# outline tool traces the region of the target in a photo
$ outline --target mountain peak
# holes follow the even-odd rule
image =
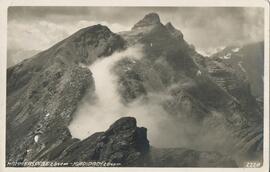
[[[144,20],[152,21],[158,23],[160,23],[160,19],[158,14],[156,13],[150,13],[146,15],[145,16],[143,19]]]
[[[87,32],[98,33],[112,33],[110,29],[106,26],[105,25],[97,24],[98,25],[94,25],[83,28],[79,30],[79,31],[74,34],[75,36],[75,34],[79,35]]]
[[[134,29],[142,27],[151,26],[155,25],[160,24],[160,19],[158,14],[156,13],[150,13],[146,15],[145,16],[145,17],[137,23],[136,23],[132,29]]]

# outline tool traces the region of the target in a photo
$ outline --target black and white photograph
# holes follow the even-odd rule
[[[7,7],[6,44],[6,61],[4,86],[6,91],[5,97],[5,135],[3,140],[5,149],[4,168],[47,167],[93,167],[97,168],[148,167],[158,169],[159,167],[182,168],[250,168],[260,169],[264,165],[268,166],[269,146],[269,131],[265,131],[265,127],[269,127],[269,122],[265,123],[265,118],[270,119],[266,109],[266,87],[269,81],[265,66],[266,59],[268,63],[269,54],[265,54],[269,42],[265,30],[265,15],[268,8],[257,6],[175,6],[110,6],[106,6],[30,6],[11,6]]]

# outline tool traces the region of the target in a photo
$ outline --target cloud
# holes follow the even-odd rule
[[[51,46],[55,43],[59,41],[68,35],[67,28],[65,28],[65,26],[58,25],[50,22],[45,21],[41,21],[33,23],[26,23],[18,21],[13,21],[8,24],[8,49],[13,49],[34,50],[43,50]]]
[[[180,29],[183,33],[186,40],[190,43],[194,44],[196,48],[203,52],[207,54],[211,53],[220,47],[222,47],[233,44],[239,45],[264,40],[264,25],[263,8],[239,8],[233,7],[231,8],[201,8],[195,9],[193,8],[188,11],[180,11],[182,9],[179,9],[179,14],[177,18],[172,18],[172,23],[175,23],[176,27]]]
[[[120,118],[126,116],[131,116],[136,118],[138,126],[142,126],[147,128],[148,139],[150,140],[151,145],[162,147],[176,147],[189,145],[190,139],[187,138],[187,133],[195,132],[193,125],[177,121],[168,114],[161,105],[164,100],[169,98],[169,96],[163,93],[148,93],[146,100],[141,97],[128,104],[123,104],[122,100],[117,88],[118,86],[118,77],[111,71],[116,63],[124,58],[139,59],[144,56],[142,46],[138,45],[137,46],[131,47],[124,51],[115,53],[108,57],[99,59],[89,67],[93,75],[95,83],[95,95],[90,91],[83,99],[80,103],[69,126],[71,133],[74,138],[84,139],[97,132],[103,131],[107,130],[110,125]]]
[[[56,23],[44,20],[40,20],[35,22],[29,22],[17,20],[11,20],[8,25],[8,49],[14,49],[19,50],[17,49],[28,50],[44,50],[50,47],[56,43],[62,40],[82,28],[98,24],[106,25],[114,32],[118,32],[130,29],[126,27],[117,23],[109,23],[105,21],[93,21],[81,20],[74,23]]]
[[[81,28],[85,27],[99,24],[107,26],[111,31],[115,33],[128,30],[130,29],[129,27],[122,25],[118,23],[111,23],[104,21],[93,21],[81,20],[80,22],[79,20],[77,27],[75,28],[78,30],[77,28]]]
[[[129,114],[131,108],[128,108],[123,105],[121,101],[121,98],[117,91],[117,76],[112,74],[111,70],[116,62],[124,58],[128,57],[138,59],[143,56],[141,46],[134,46],[136,47],[131,47],[121,52],[117,52],[108,57],[100,59],[96,61],[89,68],[93,74],[93,76],[95,83],[95,95],[92,95],[92,92],[91,92],[85,96],[74,115],[74,118],[69,126],[72,136],[78,138],[83,139],[87,137],[96,132],[105,130],[115,121],[121,117]],[[97,97],[93,103],[93,97]]]
[[[264,36],[263,32],[264,24],[263,8],[257,8],[245,7],[247,8],[235,7],[10,7],[8,15],[8,45],[9,49],[38,50],[43,50],[60,41],[81,28],[99,23],[108,26],[113,32],[117,32],[130,29],[133,25],[148,13],[153,12],[157,12],[160,16],[161,20],[164,24],[170,21],[177,28],[182,31],[187,42],[194,45],[201,52],[207,54],[211,53],[218,48],[232,44],[243,44],[251,42],[263,40]]]
[[[147,92],[147,98],[140,97],[130,103],[124,104],[122,100],[123,95],[119,94],[118,87],[119,87],[118,78],[112,70],[117,62],[126,58],[133,59],[140,59],[144,56],[142,46],[134,46],[120,52],[117,52],[108,57],[99,59],[88,67],[92,72],[95,85],[95,91],[94,95],[90,90],[84,97],[77,109],[69,126],[68,127],[73,138],[85,139],[95,133],[107,130],[110,125],[120,118],[126,116],[131,116],[136,118],[138,127],[142,126],[147,128],[147,137],[149,140],[151,145],[157,147],[182,147],[191,148],[199,150],[225,150],[224,145],[224,141],[230,150],[231,142],[226,139],[230,137],[226,134],[230,133],[223,128],[222,124],[219,125],[219,130],[210,130],[208,124],[202,125],[189,119],[184,115],[178,118],[166,111],[162,105],[168,100],[173,100],[176,98],[168,94],[167,91],[161,92]],[[223,116],[217,112],[212,112],[218,115]],[[177,115],[181,112],[177,111]],[[174,86],[179,87],[179,85],[175,85]]]

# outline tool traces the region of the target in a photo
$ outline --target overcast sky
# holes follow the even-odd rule
[[[212,52],[218,48],[232,44],[239,44],[263,40],[264,21],[263,16],[263,8],[235,8],[231,7],[221,8],[206,7],[200,8],[183,7],[179,8],[173,7],[162,7],[158,8],[152,7],[10,7],[8,13],[8,47],[9,51],[38,51],[46,49],[81,28],[100,23],[109,27],[113,32],[117,32],[126,30],[130,30],[133,25],[148,13],[153,12],[157,12],[161,18],[161,22],[165,24],[170,21],[177,28],[183,32],[184,36],[188,43],[195,45],[196,49],[202,52],[207,53]]]

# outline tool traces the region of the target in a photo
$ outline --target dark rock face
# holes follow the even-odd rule
[[[114,71],[117,75],[119,79],[119,85],[118,90],[120,94],[121,94],[123,99],[123,103],[128,103],[141,96],[143,96],[147,94],[146,88],[145,87],[143,83],[143,78],[144,80],[142,73],[144,71],[139,71],[139,69],[135,69],[135,65],[138,67],[140,66],[136,65],[137,62],[135,60],[123,59],[125,60],[121,60],[114,68]]]
[[[30,81],[23,84],[18,80],[14,79],[20,74],[20,69],[15,68],[12,72],[9,82],[10,84],[7,100],[7,131],[6,136],[7,161],[13,161],[18,162],[28,160],[37,160],[41,158],[51,149],[60,144],[65,142],[71,138],[71,136],[67,128],[67,126],[72,118],[72,114],[76,109],[78,103],[88,89],[94,91],[93,79],[89,70],[77,66],[61,67],[59,65],[55,64],[43,71],[36,73]],[[15,87],[16,91],[13,90],[17,83],[20,87],[20,89]],[[37,141],[33,138],[38,138]]]
[[[146,128],[139,128],[137,127],[135,118],[127,117],[123,117],[110,126],[108,130],[104,132],[94,134],[86,139],[73,145],[65,150],[63,152],[56,161],[71,162],[75,162],[102,161],[116,163],[121,163],[121,166],[137,166],[141,164],[143,157],[149,150],[149,144],[146,133]]]
[[[204,104],[197,100],[190,94],[185,89],[178,87],[174,88],[172,88],[169,92],[172,98],[165,102],[164,103],[164,107],[169,113],[174,115],[177,119],[182,120],[189,120],[200,123],[204,118],[208,117],[208,113],[209,115],[210,113],[208,109]]]
[[[124,104],[129,103],[140,97],[144,97],[147,96],[147,93],[150,92],[162,90],[164,87],[162,82],[159,76],[154,69],[150,68],[152,67],[148,60],[135,60],[130,58],[126,58],[116,63],[114,68],[113,69],[116,74],[118,77],[118,90],[121,95]]]
[[[263,70],[261,66],[264,66],[263,59],[263,42],[259,42],[243,46],[244,47],[236,47],[234,46],[225,48],[225,49],[215,54],[209,59],[205,61],[205,63],[209,72],[210,76],[218,85],[235,98],[237,102],[241,105],[242,109],[245,109],[245,113],[250,121],[257,121],[258,123],[262,123],[263,118],[262,116],[263,112],[261,104],[261,97],[263,94]]]
[[[217,60],[208,60],[204,63],[206,63],[207,69],[210,75],[210,77],[217,85],[234,98],[237,103],[241,105],[243,110],[245,110],[245,112],[249,119],[256,120],[263,120],[260,118],[262,113],[260,110],[258,105],[256,101],[256,97],[253,96],[252,93],[249,81],[247,80],[245,75],[239,75],[232,67],[221,61]],[[257,116],[251,115],[253,114],[257,114]]]
[[[263,68],[260,67],[264,65],[264,43],[262,42],[256,42],[258,43],[254,43],[246,45],[242,47],[232,46],[230,46],[215,54],[211,57],[219,61],[226,65],[226,67],[232,69],[237,76],[244,79],[245,80],[250,84],[251,93],[256,97],[262,97],[263,95],[263,79],[264,73]]]

